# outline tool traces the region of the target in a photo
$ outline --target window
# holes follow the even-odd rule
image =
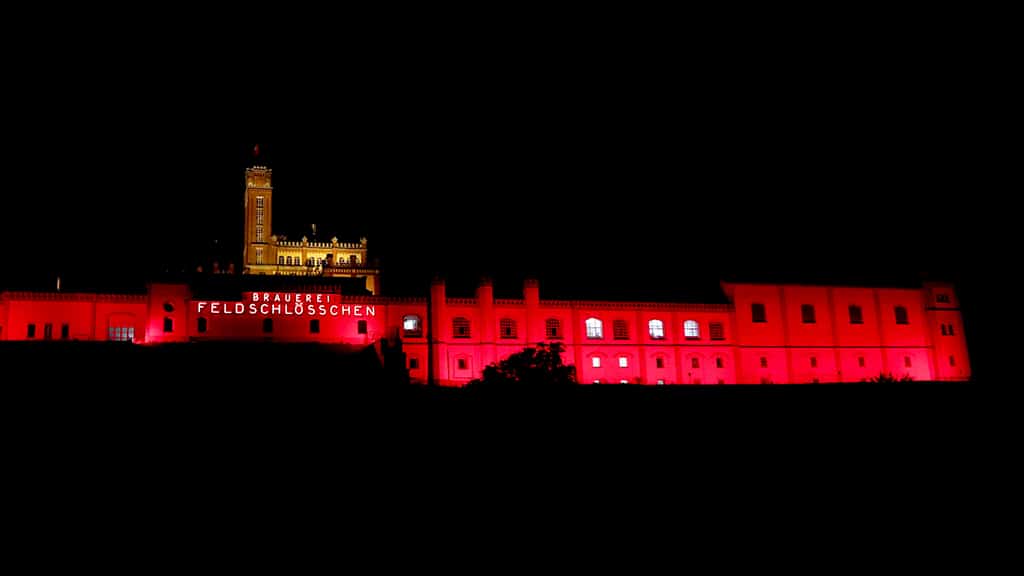
[[[812,356],[811,358],[810,356],[810,364],[811,368],[817,368],[817,358]]]
[[[256,228],[256,242],[264,242],[264,227],[261,225],[257,225]]]
[[[809,324],[816,323],[816,318],[815,309],[813,305],[807,304],[802,304],[801,307],[801,315],[802,323]]]
[[[684,322],[684,334],[687,339],[700,339],[700,331],[698,322],[693,320],[688,320]]]
[[[585,321],[586,329],[586,334],[588,339],[603,339],[603,323],[598,319],[594,318],[590,318]]]
[[[463,317],[457,317],[453,319],[453,334],[454,338],[470,338],[471,334],[470,327],[470,321]]]
[[[665,365],[664,360],[665,359],[661,357],[657,357],[656,360],[656,368],[661,369],[663,369]]]
[[[949,365],[952,367],[956,366],[955,365],[955,357],[952,355],[950,355],[949,358]]]
[[[726,383],[725,382],[724,379],[718,379],[717,382],[717,384],[721,385]]]
[[[764,304],[760,303],[751,303],[751,318],[753,323],[766,323],[766,315],[765,308]]]
[[[457,361],[457,366],[458,370],[467,370],[468,368],[468,364],[467,359],[463,358],[458,358]]]
[[[419,359],[415,357],[411,357],[409,360],[409,369],[414,370],[419,368]]]
[[[545,331],[547,339],[562,339],[560,319],[550,318],[545,321]]]
[[[700,363],[698,358],[692,358],[691,361],[691,368],[696,369],[700,368]]]
[[[163,321],[163,333],[173,333],[173,318],[165,317]]]
[[[865,358],[861,356],[862,357],[858,357],[858,366],[863,368],[864,366],[865,368]]]
[[[517,328],[516,323],[513,319],[504,318],[499,321],[500,338],[507,339],[513,339],[517,337]]]
[[[199,317],[197,321],[197,331],[200,333],[205,333],[207,330],[207,319],[203,317]]]
[[[357,333],[364,335],[368,333],[368,325],[366,320],[359,320],[357,323]]]
[[[760,380],[760,383],[764,385],[770,384],[771,383],[770,379],[766,377],[762,377]]]
[[[355,255],[351,255],[349,261],[350,259],[350,264],[354,265],[358,264],[359,261],[357,256]]]
[[[628,380],[622,379],[621,381],[620,379],[620,384],[629,384]]]
[[[948,294],[938,294],[936,297],[937,302],[940,303],[950,303],[950,298]]]
[[[710,340],[725,340],[724,331],[724,324],[720,322],[713,322],[709,324]]]
[[[51,340],[53,335],[53,327],[51,323],[45,323],[44,326],[44,340]]]
[[[649,330],[649,334],[651,338],[656,339],[664,339],[664,326],[662,320],[653,319],[648,322]]]
[[[287,256],[286,259],[286,265],[291,266],[292,264],[292,258],[291,256]]]
[[[416,315],[407,315],[403,317],[403,331],[405,337],[422,337],[422,330],[420,317]]]
[[[663,380],[659,379],[658,381],[657,379],[657,385],[663,385],[665,384],[665,380]]]
[[[267,333],[268,334],[273,332],[273,319],[267,318],[263,320],[262,329],[263,333]]]
[[[619,367],[622,368],[628,368],[629,364],[628,359],[628,357],[624,356],[620,356],[618,360]]]
[[[848,307],[849,315],[849,320],[850,324],[863,324],[862,307],[855,305],[851,305]]]
[[[625,340],[629,339],[629,334],[628,325],[625,320],[613,320],[613,339],[618,340]]]
[[[256,262],[256,264],[262,264],[264,263],[263,254],[263,248],[258,246],[255,250]]]
[[[908,368],[912,366],[911,358],[909,356],[905,356],[904,359],[904,360],[905,367],[909,367]]]
[[[718,369],[724,368],[724,361],[721,357],[717,357],[719,358],[716,358],[716,368],[720,368]]]
[[[767,368],[768,366],[768,361],[766,357],[761,357],[760,360],[760,364],[761,368]]]
[[[946,324],[942,324],[941,327],[941,332],[942,336],[947,336],[947,328]]]
[[[309,323],[309,332],[312,334],[320,334],[320,319],[312,319]]]
[[[592,367],[595,368],[600,368],[601,366],[601,358],[596,356],[592,358]]]
[[[907,310],[904,306],[896,306],[894,310],[895,314],[895,318],[896,324],[902,324],[904,325],[909,324]]]
[[[948,327],[948,334],[951,336],[955,335],[954,332],[954,328],[952,324],[949,324]]]
[[[69,324],[65,323],[61,325],[61,340],[65,340],[69,339]]]
[[[285,260],[284,256],[279,256],[278,260],[278,264],[280,265],[284,265],[285,264]]]
[[[108,332],[108,340],[114,341],[133,342],[134,338],[134,327],[109,327]]]

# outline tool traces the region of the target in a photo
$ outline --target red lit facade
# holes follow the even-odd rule
[[[967,380],[971,375],[958,301],[951,285],[930,283],[916,289],[750,284],[722,284],[730,304],[684,304],[541,300],[536,281],[525,282],[522,299],[495,300],[491,283],[482,282],[474,298],[448,298],[443,282],[434,282],[427,298],[396,298],[318,293],[247,292],[230,301],[198,300],[186,284],[152,284],[145,295],[0,292],[0,340],[123,340],[141,344],[214,340],[264,340],[369,346],[383,339],[401,344],[412,380],[459,386],[478,376],[486,365],[539,342],[562,342],[568,363],[575,364],[580,383],[695,384],[857,382],[885,373],[921,380]]]

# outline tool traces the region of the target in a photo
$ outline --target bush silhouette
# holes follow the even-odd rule
[[[540,343],[536,347],[527,348],[485,368],[481,378],[471,381],[467,386],[474,389],[568,389],[576,384],[575,366],[563,364],[561,355],[564,347],[559,343],[546,344]]]
[[[913,381],[913,378],[908,374],[907,374],[897,379],[891,372],[888,373],[880,372],[879,375],[871,378],[869,382],[876,383],[885,383],[908,382]]]

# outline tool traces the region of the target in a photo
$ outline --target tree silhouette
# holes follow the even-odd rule
[[[469,382],[468,387],[475,389],[524,389],[537,390],[568,389],[576,384],[575,366],[562,363],[563,346],[559,343],[540,344],[533,348],[527,348],[485,368],[481,378]]]

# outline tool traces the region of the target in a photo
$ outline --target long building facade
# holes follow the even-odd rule
[[[479,376],[485,366],[539,342],[563,344],[566,362],[575,365],[580,383],[690,384],[860,382],[885,373],[917,380],[968,380],[971,374],[958,300],[951,284],[927,283],[917,289],[722,283],[728,304],[660,303],[542,300],[538,282],[527,280],[521,299],[496,299],[490,281],[481,282],[473,298],[449,298],[443,281],[436,280],[425,298],[400,298],[343,295],[325,288],[283,292],[245,291],[227,299],[198,299],[189,284],[151,284],[145,294],[87,294],[23,292],[0,292],[0,340],[112,340],[144,345],[221,340],[314,342],[362,347],[387,342],[400,348],[412,381],[460,386]]]

